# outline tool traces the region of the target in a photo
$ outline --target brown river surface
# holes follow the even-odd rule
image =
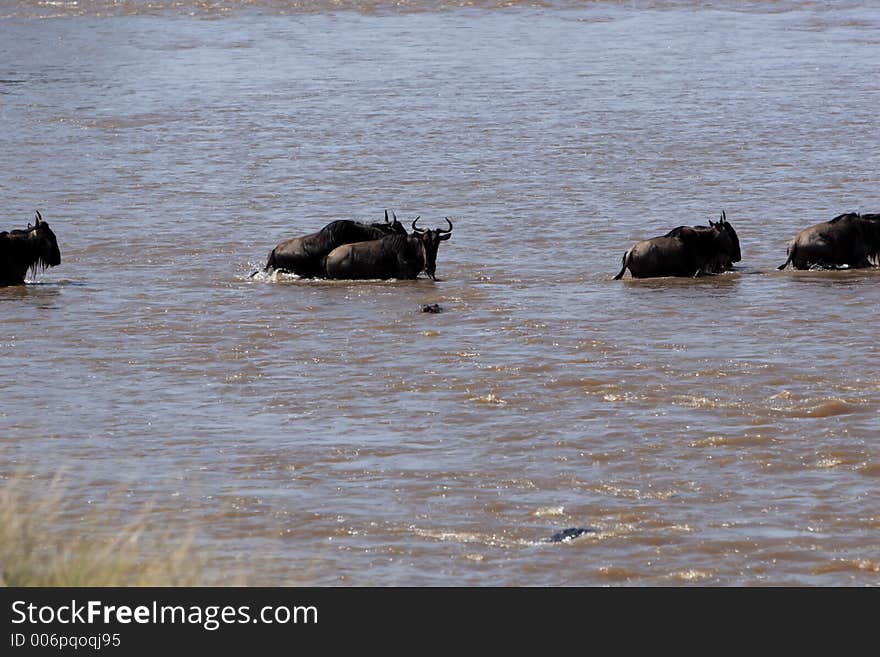
[[[526,3],[190,2],[0,2],[0,230],[25,227],[37,207],[57,234],[64,262],[18,288],[0,288],[0,474],[42,487],[62,472],[75,511],[55,520],[57,530],[75,529],[93,507],[147,517],[149,533],[192,532],[209,583],[419,586],[880,585],[880,380],[878,334],[880,271],[778,272],[789,239],[800,229],[847,211],[880,212],[880,6],[858,2],[568,2]],[[250,275],[276,243],[340,219],[381,219],[385,207],[427,226],[456,226],[438,253],[437,281],[330,282]],[[718,217],[723,209],[740,236],[743,258],[734,272],[705,279],[614,280],[623,252],[637,240]],[[567,526],[594,530],[568,543],[545,540]],[[429,302],[445,308],[439,315],[419,312]]]

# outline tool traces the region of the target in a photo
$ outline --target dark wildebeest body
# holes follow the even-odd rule
[[[366,224],[350,220],[338,220],[330,223],[316,233],[287,240],[280,243],[270,252],[264,271],[269,272],[275,269],[284,270],[306,278],[323,276],[323,260],[332,250],[344,244],[380,239],[390,234],[406,234],[405,228],[396,218],[389,222],[387,210],[385,223]]]
[[[686,243],[689,239],[693,245],[708,246],[715,252],[703,265],[701,273],[722,273],[733,269],[733,264],[741,260],[741,252],[738,236],[732,226],[726,219],[726,214],[722,213],[721,219],[717,224],[710,221],[708,226],[684,226],[678,227],[667,233],[666,237],[682,237]],[[695,237],[691,235],[690,231],[695,231],[709,236],[701,240],[699,235]],[[714,235],[713,231],[717,232],[718,227],[724,231]]]
[[[710,226],[679,226],[663,236],[640,241],[624,254],[620,271],[614,278],[620,280],[628,268],[634,278],[673,276],[678,277],[694,277],[699,275],[720,273],[732,268],[733,263],[742,260],[738,237],[732,226],[723,212],[719,223],[709,222]]]
[[[449,229],[420,230],[416,226],[417,219],[412,223],[413,231],[412,235],[391,235],[378,240],[343,245],[333,250],[324,260],[324,272],[327,278],[340,279],[415,279],[424,270],[431,279],[435,281],[436,259],[439,243],[450,238],[453,225],[447,218]]]
[[[581,536],[588,533],[595,533],[597,530],[593,528],[570,527],[559,531],[553,534],[549,539],[544,539],[548,542],[557,543],[561,542],[568,543]]]
[[[43,221],[40,213],[36,211],[36,223],[25,230],[17,230],[0,232],[0,286],[22,285],[28,270],[35,272],[38,268],[43,270],[60,264],[61,257],[55,234],[51,230],[48,223]]]
[[[628,267],[633,278],[673,276],[680,277],[691,277],[697,274],[702,266],[704,259],[699,258],[696,251],[686,247],[683,237],[680,235],[671,237],[663,236],[640,241],[624,254],[621,271],[615,276],[615,280],[620,280]]]
[[[786,262],[777,268],[782,271],[789,263],[796,269],[849,267],[853,268],[872,267],[872,262],[880,265],[880,214],[869,214],[845,213],[829,221],[812,226],[800,231],[788,245]]]

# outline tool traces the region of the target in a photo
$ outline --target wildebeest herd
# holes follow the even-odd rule
[[[737,234],[723,211],[719,223],[709,221],[709,226],[679,226],[662,236],[640,241],[624,253],[621,271],[613,278],[621,279],[628,268],[634,278],[669,276],[698,276],[719,273],[733,269],[733,264],[741,260],[740,244]],[[797,269],[842,269],[880,266],[880,214],[845,213],[825,222],[801,230],[788,245],[786,261],[776,269],[783,270],[790,264]]]
[[[435,281],[436,260],[439,243],[450,238],[453,224],[447,217],[447,229],[422,229],[417,226],[419,216],[412,223],[412,233],[408,234],[393,212],[391,220],[386,209],[384,222],[366,224],[350,220],[335,220],[317,232],[281,242],[270,252],[264,272],[278,271],[295,274],[304,278],[357,279],[415,279],[423,271]]]
[[[280,242],[270,253],[262,272],[287,272],[303,278],[352,279],[416,279],[423,271],[434,281],[439,243],[450,239],[454,224],[446,217],[446,228],[425,229],[418,227],[419,216],[413,221],[410,234],[392,211],[390,218],[386,209],[384,222],[365,223],[349,220],[333,221],[314,233]],[[621,271],[613,278],[621,280],[628,268],[633,278],[665,277],[692,277],[719,274],[733,269],[734,263],[741,261],[739,237],[723,211],[718,222],[709,221],[709,226],[678,226],[664,235],[640,241],[623,254]],[[880,214],[846,213],[800,231],[788,245],[786,261],[776,269],[783,270],[789,265],[797,269],[834,269],[880,267]],[[0,232],[0,286],[24,284],[26,273],[60,265],[61,257],[56,236],[37,210],[35,222],[26,229]]]

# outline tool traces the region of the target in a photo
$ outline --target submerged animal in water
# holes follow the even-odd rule
[[[378,240],[347,244],[334,249],[326,258],[324,264],[324,272],[327,278],[340,279],[416,279],[423,270],[434,281],[435,279],[437,253],[440,242],[450,239],[453,225],[447,217],[448,229],[421,229],[417,227],[418,216],[412,223],[412,235],[390,235]]]
[[[380,222],[368,224],[350,220],[339,220],[331,222],[315,233],[286,240],[280,243],[270,252],[264,271],[282,270],[306,278],[323,276],[323,260],[332,251],[341,245],[357,242],[380,239],[391,234],[406,235],[406,230],[396,217],[390,220],[386,209],[384,223]]]
[[[736,232],[726,218],[726,214],[722,212],[720,222],[709,221],[709,226],[680,226],[670,231],[665,235],[638,242],[623,255],[621,270],[613,279],[620,280],[628,268],[634,278],[671,276],[688,277],[718,273],[731,269],[734,263],[741,260],[740,244]]]
[[[789,244],[787,250],[788,259],[776,269],[783,270],[790,264],[796,269],[849,267],[858,268],[880,265],[880,214],[870,214],[844,213],[826,222],[806,228],[799,232]]]
[[[571,527],[559,531],[552,535],[547,541],[555,543],[563,542],[566,543],[570,542],[584,534],[597,532],[594,528],[589,528]]]
[[[0,286],[17,285],[24,284],[28,269],[33,275],[37,271],[61,264],[61,256],[56,237],[39,212],[35,211],[36,217],[34,226],[29,224],[27,230],[0,231]]]

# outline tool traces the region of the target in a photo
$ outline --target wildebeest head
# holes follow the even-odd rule
[[[390,220],[387,208],[385,211],[385,219],[384,223],[382,222],[371,223],[370,226],[381,230],[386,234],[399,234],[406,235],[406,230],[402,223],[397,220],[396,215],[392,209],[391,213],[394,220]]]
[[[730,223],[726,219],[726,213],[722,211],[720,219],[718,223],[713,223],[710,219],[709,224],[719,230],[724,232],[730,240],[730,245],[728,251],[731,263],[739,262],[741,259],[740,243],[737,234]]]
[[[873,255],[878,264],[880,264],[880,214],[862,214],[861,216],[865,223],[869,243],[874,251]]]
[[[416,226],[419,216],[412,223],[413,235],[417,236],[421,240],[425,250],[425,271],[432,280],[436,280],[435,276],[436,266],[436,258],[440,241],[450,240],[453,227],[452,223],[447,216],[445,219],[449,227],[448,229],[420,229]]]
[[[60,249],[59,249],[56,236],[50,228],[48,223],[43,220],[39,211],[35,211],[35,226],[28,226],[28,237],[36,247],[35,253],[36,257],[32,265],[32,269],[35,270],[39,267],[45,270],[48,267],[53,267],[59,265],[61,261]]]

